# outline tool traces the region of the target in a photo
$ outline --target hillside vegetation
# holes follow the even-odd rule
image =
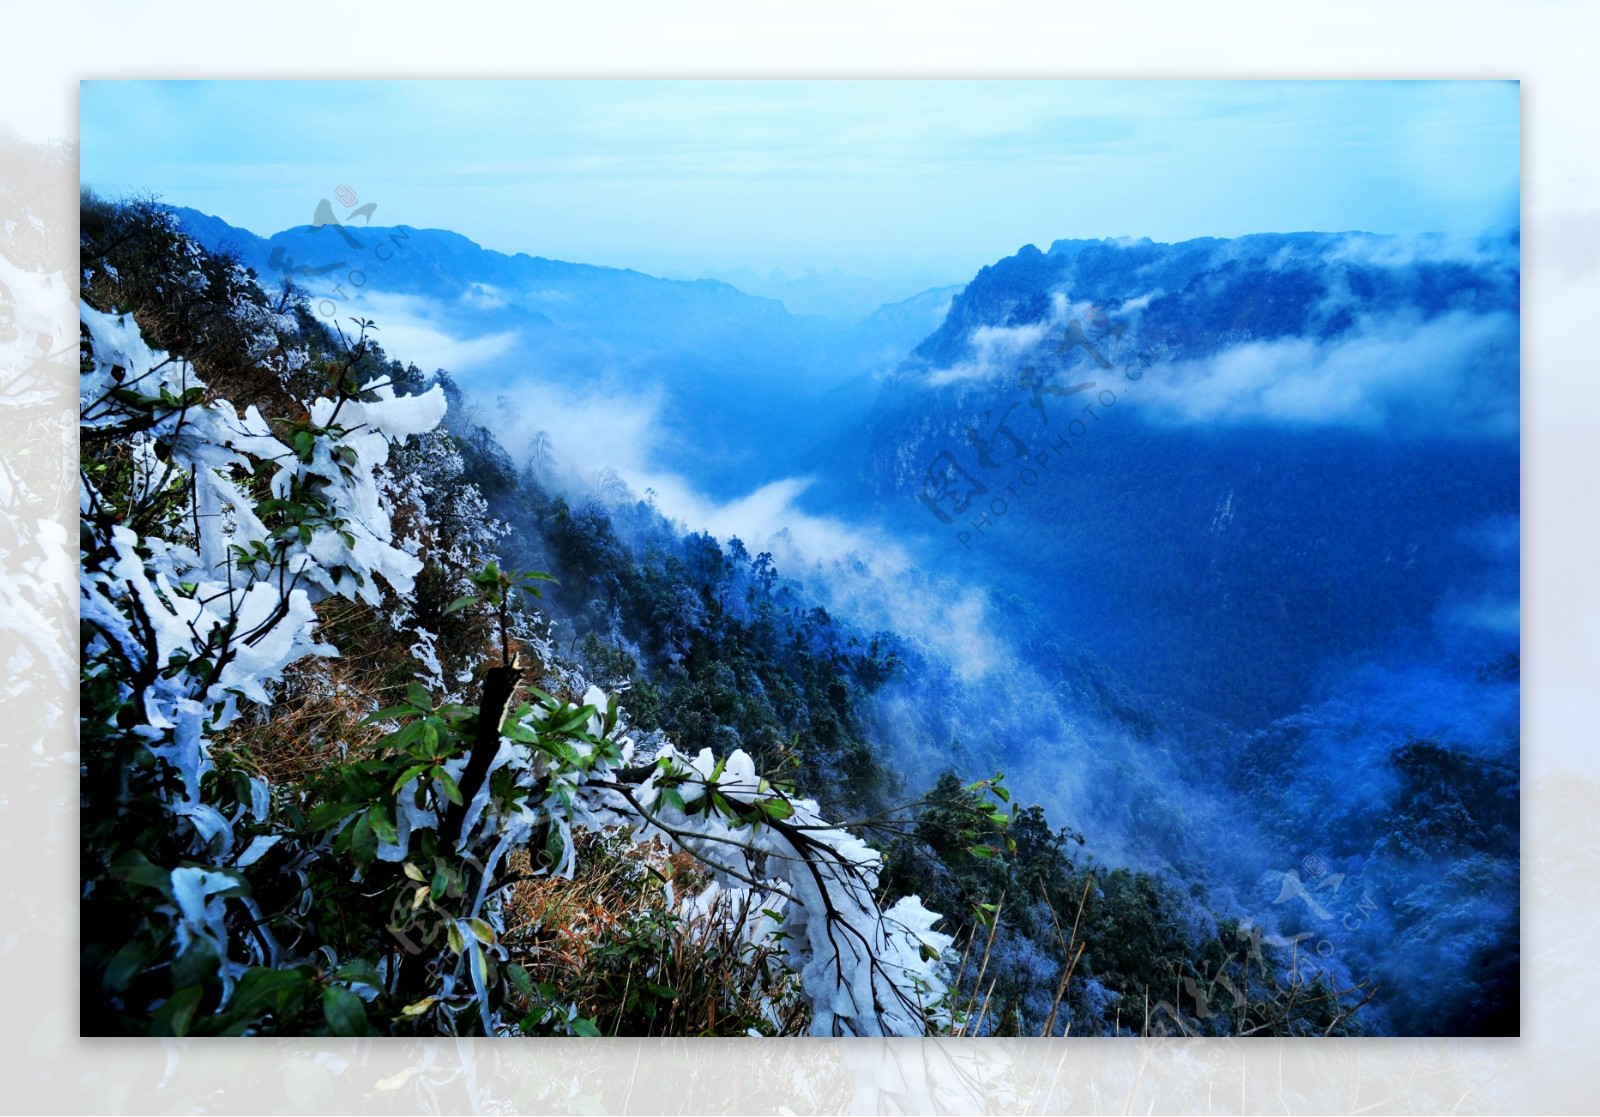
[[[899,1035],[916,1034],[1341,1034],[1357,1031],[1367,995],[1153,874],[1098,864],[1075,832],[1014,801],[1000,774],[950,771],[928,788],[908,787],[876,733],[875,698],[918,654],[894,632],[858,630],[740,541],[684,531],[611,475],[582,490],[559,484],[537,451],[520,466],[473,417],[450,377],[388,359],[379,321],[323,322],[292,283],[264,288],[236,259],[200,248],[162,205],[84,198],[82,218],[82,516],[82,1029],[85,1034]],[[1448,755],[1419,746],[1409,760],[1418,803]]]

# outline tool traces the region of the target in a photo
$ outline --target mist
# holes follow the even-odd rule
[[[1082,835],[1084,864],[1147,871],[1183,902],[1184,934],[1199,942],[1233,919],[1347,984],[1383,987],[1367,1013],[1378,1032],[1515,1031],[1519,662],[1519,250],[1516,238],[1274,234],[1166,245],[1147,240],[1065,241],[995,260],[954,291],[937,288],[856,318],[814,318],[716,281],[685,282],[491,252],[452,234],[406,229],[404,247],[348,307],[372,318],[391,357],[444,369],[459,391],[453,426],[486,428],[509,458],[506,485],[523,475],[588,523],[609,525],[641,565],[662,547],[695,562],[713,546],[724,562],[766,560],[785,578],[787,610],[826,609],[846,638],[892,645],[896,665],[862,700],[863,731],[909,801],[951,770],[966,780],[1001,772],[1019,803],[1043,805],[1051,824]],[[309,266],[344,252],[338,238],[301,228],[265,240],[194,217],[193,224],[264,268],[278,246]],[[597,634],[642,664],[648,655],[595,601],[555,617],[569,647]],[[1045,963],[1025,944],[1011,944],[1018,974]],[[717,748],[737,740],[707,723]]]

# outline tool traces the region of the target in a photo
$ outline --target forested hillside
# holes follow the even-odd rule
[[[1293,941],[1213,907],[1204,887],[1098,861],[1067,821],[1015,801],[994,769],[947,772],[927,787],[897,762],[894,691],[910,681],[962,687],[902,634],[861,628],[741,541],[685,531],[613,476],[578,486],[538,452],[519,464],[478,421],[448,373],[389,360],[381,321],[322,321],[293,283],[271,281],[191,240],[164,206],[84,198],[82,218],[82,1026],[85,1034],[1138,1034],[1341,1034],[1361,1030],[1366,987],[1294,953]],[[1411,767],[1416,804],[1450,756],[1418,748]]]
[[[963,581],[991,586],[1032,682],[1031,710],[1058,709],[1065,749],[1029,739],[992,751],[1020,793],[1071,799],[1068,820],[1098,849],[1172,868],[1224,910],[1278,914],[1280,932],[1380,986],[1367,1026],[1403,1034],[1513,1034],[1517,1031],[1520,690],[1519,244],[1516,234],[1476,237],[1295,233],[1157,244],[1148,240],[1058,241],[1046,253],[1030,246],[977,272],[944,319],[885,382],[840,492],[874,491],[883,517],[929,539],[924,553]]]

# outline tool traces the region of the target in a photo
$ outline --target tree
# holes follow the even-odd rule
[[[363,378],[368,323],[320,366],[326,389],[287,415],[269,417],[214,395],[186,359],[150,349],[133,317],[85,306],[81,422],[85,447],[82,502],[84,991],[86,1031],[202,1034],[421,1031],[503,1033],[515,1026],[502,1011],[528,979],[499,942],[511,850],[532,848],[540,873],[572,873],[577,829],[612,826],[692,852],[721,887],[757,897],[747,935],[777,943],[800,980],[817,1034],[912,1034],[936,1025],[943,1011],[945,937],[915,898],[879,907],[877,851],[822,817],[816,804],[760,778],[746,753],[683,755],[666,742],[648,763],[638,762],[616,699],[592,687],[578,703],[535,690],[521,702],[508,601],[519,579],[486,564],[465,607],[490,607],[501,661],[486,674],[477,706],[438,700],[422,682],[369,718],[385,735],[303,787],[277,787],[214,756],[212,741],[305,659],[339,654],[318,637],[318,603],[338,597],[370,607],[407,602],[426,561],[392,532],[392,502],[379,481],[394,448],[435,428],[446,410],[442,388],[401,397],[385,378]]]

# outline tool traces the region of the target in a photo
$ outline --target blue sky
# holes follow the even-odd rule
[[[1519,88],[1515,83],[946,81],[942,82],[418,82],[84,82],[81,106],[82,180],[103,194],[150,191],[263,234],[311,221],[317,202],[345,184],[376,207],[373,223],[450,228],[498,250],[677,274],[738,267],[842,269],[878,278],[917,274],[955,282],[1023,245],[1065,237],[1148,236],[1161,241],[1268,231],[1478,232],[1516,227],[1519,207]]]

